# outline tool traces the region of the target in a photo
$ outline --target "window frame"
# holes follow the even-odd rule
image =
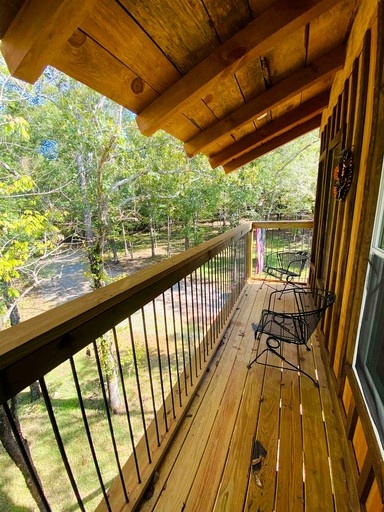
[[[371,298],[368,294],[373,277],[372,263],[372,259],[379,258],[384,266],[384,161],[383,163],[380,188],[375,216],[375,220],[370,249],[369,254],[369,262],[366,274],[362,304],[361,306],[359,324],[354,357],[353,368],[355,375],[363,396],[382,454],[384,454],[384,424],[379,420],[384,414],[384,396],[380,396],[380,411],[377,411],[376,402],[374,394],[371,390],[372,387],[377,387],[372,379],[369,369],[366,365],[367,356],[369,355],[372,348],[369,344],[371,337],[367,345],[361,337],[364,317],[366,310],[366,306]],[[371,316],[371,320],[375,321],[380,304],[377,297],[374,300],[374,311]],[[384,282],[379,281],[380,290],[378,296],[383,292]],[[371,332],[374,325],[372,322],[369,327]],[[362,367],[365,363],[366,371]]]

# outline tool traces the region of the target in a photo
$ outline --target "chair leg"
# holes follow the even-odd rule
[[[269,341],[272,340],[280,345],[279,341],[272,337],[268,337],[266,341],[267,347],[250,362],[247,366],[249,370],[255,362],[257,363],[259,359],[265,352],[269,351],[275,355],[281,360],[292,367],[290,368],[285,368],[286,370],[293,371],[297,371],[306,376],[314,383],[318,389],[319,385],[313,378],[313,377],[299,367],[295,365],[289,361],[283,356],[273,347],[270,345]],[[264,364],[262,365],[280,368],[275,365],[270,365],[267,363],[258,363],[258,364]],[[258,340],[260,341],[261,334]]]
[[[255,357],[247,366],[248,369],[250,369],[254,363],[258,361],[258,360],[263,354],[269,350],[270,350],[269,348],[265,348],[262,352]],[[261,362],[260,364],[262,364]]]
[[[293,368],[285,368],[288,370],[296,370],[302,374],[306,376],[314,383],[316,387],[320,387],[319,386],[318,382],[315,381],[312,376],[311,376],[306,372],[299,367],[290,362],[275,350],[273,349],[268,349],[272,352],[283,361],[292,367]]]

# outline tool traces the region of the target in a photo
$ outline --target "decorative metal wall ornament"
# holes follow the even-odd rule
[[[338,165],[334,171],[334,193],[336,200],[341,200],[345,199],[350,189],[352,181],[353,173],[353,157],[351,149],[346,149],[342,151],[341,158]]]

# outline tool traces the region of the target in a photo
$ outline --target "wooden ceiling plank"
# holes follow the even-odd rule
[[[187,103],[195,101],[209,93],[214,83],[218,82],[224,76],[235,72],[274,46],[278,41],[302,27],[340,1],[341,0],[314,0],[308,5],[296,7],[289,6],[285,1],[281,0],[275,4],[267,11],[259,16],[246,27],[214,51],[150,105],[138,116],[137,121],[141,132],[146,135],[150,135],[163,126],[164,120],[182,110]]]
[[[225,164],[231,160],[239,157],[248,151],[252,150],[256,146],[261,144],[267,139],[280,134],[281,132],[294,127],[299,123],[304,123],[313,117],[318,115],[327,107],[329,99],[329,90],[306,102],[299,107],[285,114],[279,118],[260,129],[255,133],[226,148],[221,152],[211,157],[210,162],[212,168]]]
[[[220,137],[230,134],[236,129],[274,108],[308,88],[322,81],[326,81],[329,76],[333,76],[343,65],[345,57],[345,47],[340,47],[335,50],[321,57],[307,67],[300,70],[257,97],[211,127],[198,135],[185,144],[185,150],[191,157],[199,152],[209,152],[209,146]]]
[[[224,165],[224,172],[229,173],[266,154],[303,135],[319,127],[321,123],[321,115],[317,115],[305,123],[301,124],[277,137],[254,149],[243,155],[239,158],[235,159]]]
[[[167,89],[181,77],[180,73],[153,41],[142,29],[125,11],[118,3],[107,0],[98,0],[97,5],[84,19],[79,28],[126,65],[159,93],[163,93]],[[140,52],[140,58],[137,57]]]
[[[61,71],[95,90],[132,111],[138,113],[159,94],[121,62],[81,31],[77,29],[61,50],[52,59],[51,64]],[[110,78],[118,76],[118,80]]]
[[[247,0],[228,0],[219,2],[216,0],[204,0],[205,7],[220,38],[220,41],[223,42],[227,40],[244,27],[251,21],[251,17]]]
[[[1,42],[1,50],[11,74],[30,83],[34,83],[47,65],[51,63],[51,59],[55,52],[61,48],[77,28],[88,11],[93,7],[95,0],[85,0],[81,3],[77,0],[53,0],[48,2],[44,0],[31,0],[25,2],[10,25]]]
[[[184,76],[190,70],[208,56],[211,51],[220,45],[220,40],[207,11],[203,0],[119,0],[129,13],[162,51]]]

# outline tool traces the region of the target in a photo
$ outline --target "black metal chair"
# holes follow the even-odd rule
[[[247,366],[250,368],[254,362],[268,366],[290,370],[298,371],[308,377],[318,386],[318,383],[307,373],[284,357],[281,352],[282,342],[298,345],[304,345],[309,351],[308,342],[315,329],[325,312],[335,301],[335,294],[326,290],[295,287],[284,291],[277,290],[271,293],[268,308],[262,311],[260,322],[256,327],[255,332],[255,338],[258,342],[257,354],[253,361]],[[271,307],[275,304],[284,304],[284,302],[276,302],[276,294],[283,294],[287,300],[291,300],[295,305],[295,312],[277,311]],[[266,352],[271,352],[284,363],[279,366],[269,363],[266,355],[263,362],[259,360]],[[259,353],[261,337],[263,334],[267,336],[266,343],[266,347]],[[288,367],[283,364],[287,363]]]
[[[273,253],[267,255],[265,259],[265,263],[263,268],[263,272],[281,281],[286,281],[283,289],[284,291],[289,284],[296,286],[292,279],[300,277],[310,256],[310,254],[304,251],[282,251]],[[260,286],[262,287],[265,282]]]

